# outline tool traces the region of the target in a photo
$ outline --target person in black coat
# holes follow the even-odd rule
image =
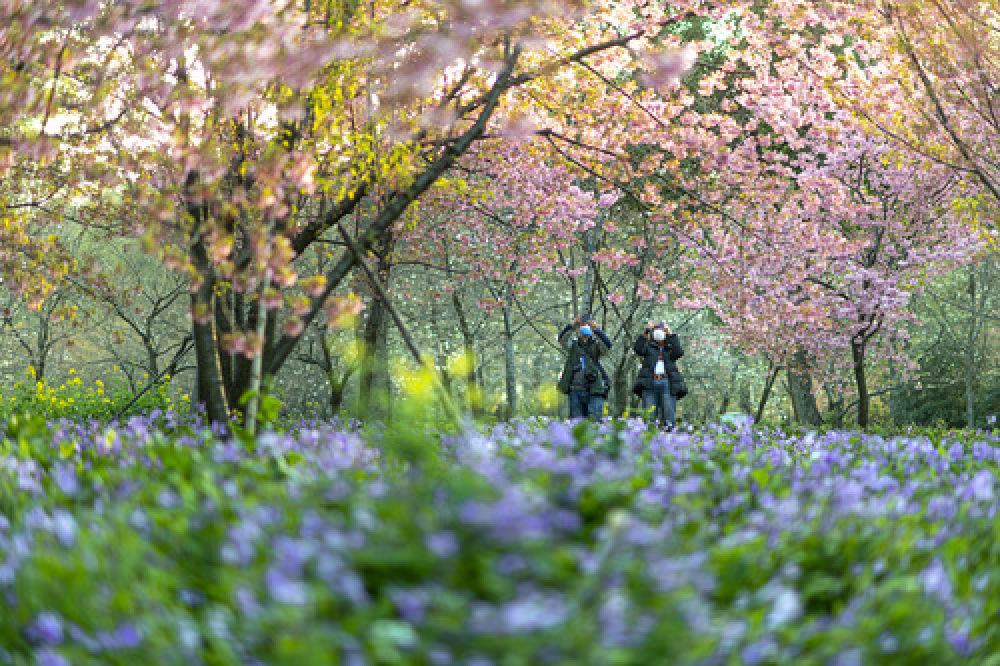
[[[677,335],[663,322],[650,322],[645,330],[636,339],[633,348],[641,363],[634,391],[640,395],[644,409],[654,411],[656,420],[660,425],[672,430],[676,424],[675,416],[676,400],[686,395],[686,387],[675,362],[682,357],[684,352]]]
[[[563,328],[558,337],[560,344],[568,353],[558,385],[559,390],[569,397],[570,418],[589,417],[597,420],[603,415],[604,407],[610,384],[608,377],[600,362],[600,358],[610,350],[611,340],[602,330],[597,327],[590,314],[584,314]]]

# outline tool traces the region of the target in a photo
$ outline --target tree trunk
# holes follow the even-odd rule
[[[571,294],[571,317],[568,319],[576,319],[581,313],[579,310],[579,300],[577,280],[575,275],[568,276]],[[571,270],[575,270],[575,253],[571,245],[569,255],[570,262],[569,266]]]
[[[328,382],[329,393],[328,404],[332,415],[337,413],[342,407],[346,385],[356,366],[349,366],[341,375],[334,366],[334,352],[330,338],[325,332],[320,332],[320,339],[323,356],[323,370]]]
[[[731,370],[730,377],[728,382],[717,412],[720,415],[725,414],[728,410],[732,398],[732,394],[735,389],[737,372],[739,368],[739,360],[733,366]]]
[[[197,397],[211,423],[229,424],[230,418],[230,405],[225,396],[219,355],[222,348],[215,328],[216,280],[201,233],[194,233],[192,237],[191,256],[201,279],[200,285],[191,295],[192,337],[195,347],[197,380]],[[188,212],[198,221],[205,213],[200,207],[189,203]],[[193,171],[188,177],[189,184],[197,180],[197,174]]]
[[[482,402],[483,392],[482,385],[476,375],[477,362],[474,336],[470,326],[458,291],[454,290],[452,294],[452,302],[456,313],[463,342],[464,361],[466,372],[465,376],[467,401],[468,407],[474,416],[482,415]]]
[[[228,423],[230,417],[228,404],[225,397],[217,349],[214,321],[212,314],[213,282],[206,278],[201,286],[192,296],[192,333],[195,349],[197,369],[197,398],[204,408],[208,419],[212,423]]]
[[[730,401],[730,395],[728,392],[724,394],[717,412],[720,415],[724,414],[727,412]]]
[[[225,394],[228,402],[233,403],[234,399],[231,394],[235,354],[225,351],[222,342],[223,336],[232,332],[235,313],[234,294],[232,290],[224,285],[220,285],[213,299],[214,305],[214,326],[218,349],[218,360]]]
[[[887,363],[887,379],[890,385],[888,401],[889,415],[892,423],[897,425],[903,422],[903,417],[899,392],[899,374],[896,363],[891,353]],[[897,337],[893,336],[890,343],[893,354],[898,352],[899,342]]]
[[[157,351],[155,347],[153,333],[147,327],[142,338],[142,342],[147,356],[147,361],[150,377],[155,377],[159,376],[158,357]]]
[[[252,360],[249,390],[251,392],[245,413],[244,424],[251,434],[256,433],[256,425],[261,397],[263,358],[264,354],[263,341],[267,319],[267,313],[264,307],[263,296],[268,285],[268,280],[264,279],[260,287],[257,302],[257,312],[256,333],[260,348]]]
[[[485,374],[485,369],[482,363],[477,362],[475,369],[476,382],[478,386],[482,387],[486,387]],[[485,406],[484,409],[485,412]]]
[[[844,428],[844,418],[846,413],[845,402],[843,396],[830,399],[830,410],[832,414],[832,427],[839,430]]]
[[[254,361],[241,353],[232,355],[232,373],[229,378],[226,386],[229,403],[239,418],[244,418],[244,407],[240,405],[240,401],[246,392],[251,389]],[[236,330],[243,333],[256,332],[259,327],[259,318],[260,310],[258,297],[247,298],[244,294],[236,294],[235,304]]]
[[[390,255],[394,242],[392,231],[388,230],[374,247],[373,262],[368,262],[372,269],[366,272],[366,280],[378,280],[378,285],[370,284],[371,299],[367,311],[363,337],[363,353],[359,383],[359,407],[363,419],[388,419],[390,415],[390,399],[391,389],[388,370],[388,340],[390,315],[387,305],[379,296],[380,291],[385,294],[390,293],[391,270]],[[359,258],[359,263],[365,259]]]
[[[48,352],[49,348],[49,323],[48,318],[49,314],[43,309],[39,314],[39,325],[36,336],[36,359],[34,363],[35,377],[35,381],[43,381],[45,378]]]
[[[430,326],[433,342],[435,367],[440,376],[443,387],[446,393],[453,395],[453,378],[449,370],[449,358],[448,350],[444,344],[445,336],[440,325],[443,315],[440,298],[432,298],[430,305]]]
[[[794,413],[795,422],[805,425],[817,427],[822,424],[822,420],[813,391],[811,375],[808,368],[806,356],[804,351],[800,350],[794,353],[787,367],[786,377]]]
[[[624,413],[628,404],[628,398],[631,393],[631,387],[629,381],[629,366],[628,361],[629,355],[628,350],[623,350],[619,360],[614,366],[609,408],[609,412],[612,416],[617,418],[621,417]]]
[[[965,347],[964,358],[965,371],[964,376],[965,388],[967,428],[972,429],[975,424],[975,398],[974,394],[975,374],[975,349],[978,336],[979,315],[977,305],[975,267],[971,267],[969,275],[968,293],[970,298],[970,317],[967,343]]]
[[[252,369],[252,362],[240,353],[231,353],[225,350],[224,339],[227,335],[238,334],[257,329],[256,298],[248,306],[254,310],[248,314],[247,309],[248,305],[243,294],[236,292],[226,285],[220,292],[214,296],[215,328],[216,343],[218,348],[218,359],[225,397],[232,410],[241,415],[243,410],[239,402],[244,393],[250,388]]]
[[[596,250],[602,227],[604,214],[602,213],[598,215],[594,228],[584,232],[584,254],[583,259],[587,265],[587,270],[585,277],[583,300],[581,307],[582,313],[593,313],[595,286],[597,279],[596,272],[598,268],[592,257]]]
[[[506,287],[506,299],[503,307],[505,374],[507,409],[507,417],[513,417],[517,412],[517,391],[514,337],[511,312],[512,288],[508,283]]]
[[[750,414],[753,409],[752,396],[749,387],[742,385],[739,390],[739,401],[740,411],[745,414]]]
[[[368,315],[365,322],[363,337],[363,354],[359,390],[359,406],[363,419],[383,419],[388,417],[388,376],[385,358],[387,353],[386,340],[388,333],[388,317],[384,304],[374,295],[367,311]]]
[[[853,369],[855,377],[858,396],[857,418],[858,426],[862,429],[868,428],[869,422],[870,398],[868,390],[864,366],[866,346],[866,339],[862,337],[858,340],[852,340],[852,345]]]
[[[609,414],[617,418],[623,416],[629,405],[629,399],[632,393],[634,363],[630,363],[634,358],[629,342],[632,338],[633,317],[634,312],[630,312],[621,326],[622,348],[621,353],[612,370],[611,387],[608,404]]]
[[[768,373],[758,406],[754,416],[754,423],[760,423],[762,419],[764,411],[773,387],[781,367],[770,360]]]

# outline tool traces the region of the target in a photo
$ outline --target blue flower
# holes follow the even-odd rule
[[[46,611],[38,614],[34,620],[28,625],[24,632],[27,639],[32,642],[44,645],[58,645],[63,642],[64,634],[63,623],[61,617],[55,613]]]

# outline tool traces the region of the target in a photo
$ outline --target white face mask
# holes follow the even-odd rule
[[[655,341],[662,341],[666,339],[666,334],[664,330],[660,329],[657,329],[652,332],[652,336]]]

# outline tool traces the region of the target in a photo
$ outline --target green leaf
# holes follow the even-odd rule
[[[751,478],[755,481],[758,486],[762,488],[767,487],[769,479],[769,475],[766,470],[758,468],[751,471],[750,474]]]

